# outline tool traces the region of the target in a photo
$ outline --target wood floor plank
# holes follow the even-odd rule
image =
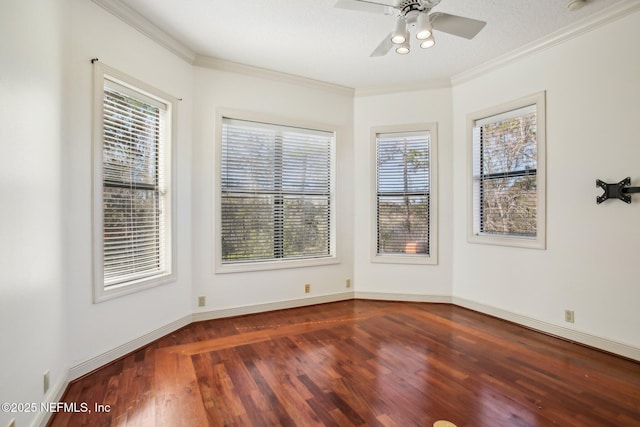
[[[194,323],[70,384],[63,398],[65,402],[108,405],[110,411],[85,413],[59,412],[49,420],[50,427],[112,426],[431,426],[437,420],[448,420],[460,427],[617,426],[640,427],[640,364],[532,331],[479,313],[446,304],[407,303],[353,300],[274,312]]]
[[[190,357],[177,353],[159,349],[155,356],[155,367],[154,384],[155,388],[156,426],[175,426],[179,425],[200,426],[208,426],[207,416],[202,399],[200,390],[197,384],[197,377]]]

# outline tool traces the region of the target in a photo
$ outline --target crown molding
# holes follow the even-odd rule
[[[508,64],[527,57],[622,18],[640,9],[640,0],[624,0],[609,7],[600,12],[506,54],[480,65],[457,74],[448,79],[439,79],[409,84],[364,88],[353,88],[304,77],[206,56],[199,55],[131,8],[120,0],[91,0],[95,3],[190,64],[199,67],[240,74],[327,91],[345,96],[356,97],[374,96],[393,93],[450,88],[488,73]]]
[[[196,66],[221,71],[241,74],[290,84],[294,84],[305,87],[327,91],[341,95],[350,97],[354,97],[354,89],[349,87],[339,85],[300,76],[258,67],[248,65],[211,57],[202,55],[196,55],[192,65]]]
[[[91,0],[96,4],[100,6],[130,26],[148,37],[152,40],[176,55],[191,65],[223,71],[232,72],[293,84],[324,90],[350,97],[354,97],[354,89],[321,81],[276,71],[223,60],[198,54],[183,44],[139,13],[127,5],[121,0]]]
[[[636,0],[624,0],[619,3],[613,5],[595,14],[552,33],[544,37],[506,54],[485,63],[481,65],[462,72],[451,77],[451,85],[454,86],[468,81],[488,73],[508,64],[533,55],[539,52],[586,33],[622,18],[640,9],[640,1]]]
[[[376,87],[362,88],[355,88],[355,97],[363,97],[390,94],[395,94],[403,92],[412,92],[426,90],[446,89],[452,87],[451,80],[449,79],[446,78],[442,79],[434,79],[426,81],[396,85],[388,85]]]
[[[139,13],[128,6],[120,0],[91,0],[96,4],[100,6],[124,22],[148,37],[185,61],[190,64],[194,62],[196,55],[193,51]]]

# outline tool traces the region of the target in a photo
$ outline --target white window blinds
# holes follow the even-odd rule
[[[473,142],[474,215],[475,219],[474,230],[475,234],[484,234],[535,238],[537,233],[537,161],[538,157],[537,134],[536,105],[532,105],[474,121]]]
[[[167,214],[168,204],[165,179],[165,130],[167,117],[167,106],[136,91],[105,78],[103,105],[103,131],[102,164],[104,286],[106,288],[166,273],[169,268],[167,233]]]
[[[221,164],[221,254],[223,264],[243,262],[327,257],[332,255],[333,146],[334,134],[330,132],[268,124],[227,118],[222,119]]]
[[[430,131],[418,131],[416,132],[390,133],[379,133],[376,137],[377,246],[377,255],[429,255],[430,251],[430,154]]]

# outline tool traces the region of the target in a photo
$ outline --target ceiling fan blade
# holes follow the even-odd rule
[[[389,4],[372,1],[364,0],[338,0],[334,6],[336,8],[351,10],[368,12],[388,15],[393,13],[393,9],[395,6]]]
[[[374,57],[383,56],[387,54],[391,49],[393,46],[393,42],[392,44],[391,37],[392,33],[389,33],[378,46],[370,55],[370,57]]]
[[[468,39],[472,39],[483,29],[486,24],[486,22],[440,12],[435,12],[430,15],[432,27],[436,30],[440,31]]]

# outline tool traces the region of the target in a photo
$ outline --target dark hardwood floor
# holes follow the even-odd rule
[[[69,385],[63,401],[86,405],[91,412],[60,412],[50,419],[50,426],[292,426],[432,426],[438,420],[447,420],[460,426],[640,426],[640,364],[577,345],[449,304],[405,303],[354,300],[191,324]],[[96,403],[110,412],[96,412]]]

